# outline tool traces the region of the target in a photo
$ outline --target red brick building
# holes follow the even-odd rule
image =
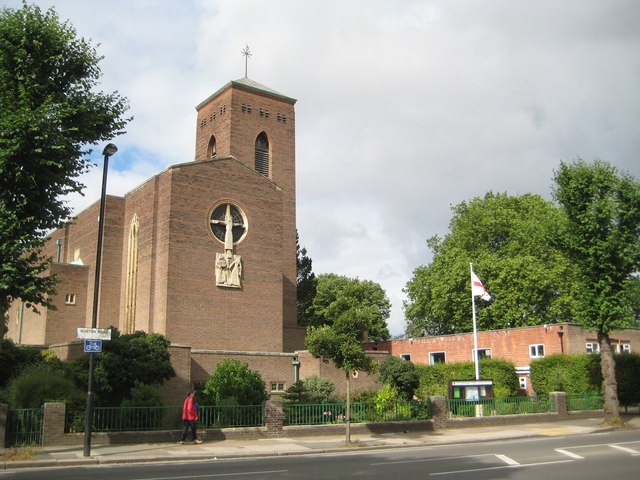
[[[529,369],[531,360],[554,354],[594,353],[599,350],[596,332],[582,329],[579,325],[570,323],[559,324],[477,332],[479,357],[489,357],[511,361],[515,364],[520,381],[521,388],[532,394],[529,377]],[[454,363],[474,361],[474,333],[460,334],[439,336],[383,342],[372,342],[364,345],[365,349],[387,352],[394,356],[412,361],[417,364],[431,365],[437,362]],[[615,352],[640,352],[640,328],[627,328],[611,333],[612,346]]]
[[[171,166],[121,197],[107,196],[97,326],[102,329],[114,325],[124,334],[139,330],[163,334],[172,342],[172,356],[178,375],[165,392],[170,400],[180,400],[189,383],[204,381],[224,358],[239,358],[261,372],[269,387],[277,391],[287,388],[294,379],[293,359],[304,346],[305,328],[297,326],[296,297],[295,100],[245,77],[227,84],[197,106],[196,153],[194,160]],[[75,329],[91,325],[99,211],[99,201],[79,214],[74,223],[52,233],[47,252],[55,261],[50,270],[62,279],[54,303],[58,309],[34,313],[17,302],[11,308],[8,337],[21,344],[52,346],[62,356],[79,355]],[[302,364],[300,372],[314,371],[320,368]]]

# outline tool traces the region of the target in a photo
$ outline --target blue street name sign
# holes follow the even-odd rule
[[[84,352],[87,353],[98,353],[102,351],[102,340],[84,340]]]

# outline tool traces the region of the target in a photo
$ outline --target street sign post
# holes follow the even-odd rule
[[[89,328],[77,328],[77,338],[87,340],[111,340],[111,329]]]
[[[102,352],[102,340],[89,340],[85,339],[84,342],[84,352],[87,353],[98,353]]]

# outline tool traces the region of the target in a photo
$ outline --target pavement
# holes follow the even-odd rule
[[[184,445],[173,442],[146,444],[92,445],[90,457],[83,456],[83,446],[59,446],[37,447],[32,449],[32,457],[28,460],[0,462],[0,470],[5,469],[152,462],[204,460],[330,453],[377,449],[418,447],[554,436],[581,435],[614,430],[611,426],[604,424],[601,418],[559,420],[552,422],[504,426],[443,429],[423,432],[373,434],[351,434],[351,443],[345,444],[345,435],[268,438],[245,440],[219,440],[197,444],[189,443]],[[628,428],[640,430],[640,416],[622,417]]]

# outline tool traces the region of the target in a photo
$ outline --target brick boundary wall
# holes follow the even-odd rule
[[[567,412],[566,394],[562,392],[553,392],[555,412],[546,413],[464,418],[449,418],[445,397],[430,397],[432,405],[432,419],[400,422],[362,423],[351,423],[351,434],[423,432],[441,429],[489,426],[500,426],[557,421],[563,419],[590,418],[603,418],[603,410],[591,410],[576,412]],[[265,426],[215,429],[199,429],[199,437],[208,442],[230,439],[241,440],[251,440],[259,438],[334,435],[341,435],[345,430],[345,424],[285,426],[282,401],[267,401],[264,406]],[[60,445],[81,446],[84,441],[84,433],[64,433],[66,405],[62,403],[47,403],[44,407],[44,416],[42,442],[44,446]],[[160,431],[120,432],[92,432],[92,444],[120,444],[173,442],[179,440],[181,431],[177,430]],[[0,403],[0,438],[5,439],[8,406]]]

